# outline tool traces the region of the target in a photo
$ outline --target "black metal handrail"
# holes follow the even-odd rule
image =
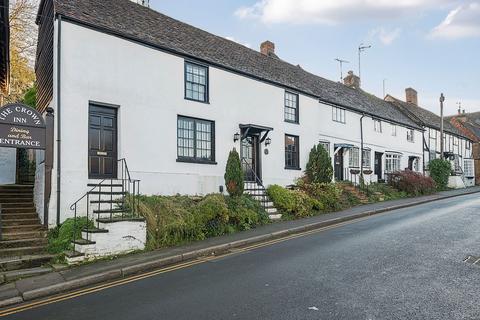
[[[109,219],[113,221],[116,208],[121,215],[121,219],[125,218],[125,211],[130,208],[129,217],[138,217],[139,213],[140,197],[140,180],[136,179],[132,179],[125,159],[123,158],[116,161],[121,165],[117,167],[117,178],[112,178],[104,179],[93,187],[70,206],[70,210],[74,211],[74,223],[73,230],[77,230],[78,210],[79,203],[84,200],[86,205],[86,215],[87,221],[92,221],[96,213],[100,218],[103,213],[109,214]],[[114,187],[121,187],[120,198],[114,198]],[[96,201],[97,207],[97,211],[93,210],[92,215],[90,214],[92,201]],[[102,203],[108,203],[110,207],[102,209]],[[74,232],[72,241],[74,244],[76,240],[76,232]],[[102,198],[102,195],[110,195],[109,199]],[[99,228],[99,221],[97,218],[97,228]],[[114,184],[115,181],[120,181],[121,183]],[[118,172],[118,167],[120,167],[120,172]],[[93,196],[98,194],[98,198]],[[113,206],[115,202],[116,207]]]
[[[260,203],[262,209],[266,211],[268,207],[267,204],[270,201],[266,192],[266,189],[262,181],[255,171],[248,162],[244,159],[242,159],[242,162],[245,166],[246,171],[244,176],[248,176],[249,173],[253,177],[253,181],[249,181],[245,180],[245,184],[248,190],[247,193]]]

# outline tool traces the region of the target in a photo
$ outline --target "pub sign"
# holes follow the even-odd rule
[[[13,104],[8,104],[0,108],[0,147],[8,147],[30,149],[45,149],[46,137],[46,128],[44,120],[40,113],[34,109],[24,104],[15,103]]]

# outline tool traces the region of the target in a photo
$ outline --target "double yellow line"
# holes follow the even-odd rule
[[[237,249],[228,253],[217,256],[207,257],[203,257],[190,261],[174,265],[149,272],[114,281],[107,283],[59,295],[10,308],[0,311],[0,317],[4,317],[13,314],[36,308],[58,302],[75,298],[132,282],[137,281],[158,275],[190,267],[219,259],[228,256],[250,251],[252,250],[297,238],[306,236],[312,234],[321,232],[368,219],[370,217],[365,217],[350,221],[344,222],[329,226],[283,237],[276,239],[260,243]]]

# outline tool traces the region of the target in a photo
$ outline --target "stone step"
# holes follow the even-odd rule
[[[40,246],[36,245],[38,246],[21,247],[15,248],[6,248],[0,249],[0,256],[3,257],[11,257],[28,255],[45,253],[46,246]]]
[[[31,202],[14,202],[2,203],[2,211],[5,209],[9,209],[26,208],[30,208],[35,207],[33,201],[29,201]]]
[[[38,217],[37,213],[9,213],[3,214],[3,211],[2,213],[1,217],[2,221],[5,221],[19,219],[38,219]]]
[[[44,238],[40,237],[40,238],[21,239],[11,240],[4,240],[0,241],[0,249],[25,247],[39,246],[41,245],[46,246],[48,242],[47,238],[43,237]]]
[[[19,240],[37,238],[45,238],[46,236],[46,231],[44,230],[35,230],[33,231],[24,231],[4,232],[2,234],[2,240]]]
[[[2,219],[2,226],[14,226],[29,225],[33,225],[40,224],[40,221],[38,217],[37,218],[29,219]]]
[[[10,282],[16,280],[30,277],[40,275],[51,272],[53,268],[47,267],[35,267],[33,268],[16,270],[0,273],[0,276],[3,276],[6,282]]]
[[[127,211],[127,209],[113,208],[114,209],[109,209],[93,210],[93,213],[97,214],[110,213],[126,213]]]
[[[22,207],[4,208],[2,205],[2,210],[1,212],[3,216],[3,214],[18,213],[36,213],[36,208],[34,207]]]
[[[121,199],[117,199],[109,200],[101,199],[99,200],[91,200],[90,203],[93,204],[97,204],[101,203],[99,204],[106,203],[114,203],[118,204],[123,202],[123,200]]]
[[[0,185],[0,192],[1,192],[5,190],[18,190],[22,191],[24,190],[28,190],[31,192],[33,192],[33,185]]]
[[[124,186],[120,183],[121,184],[117,184],[113,183],[115,184],[101,184],[102,189],[105,187],[109,188],[113,187],[114,188],[118,188]],[[99,187],[100,185],[100,184],[90,183],[86,185],[89,187]]]
[[[93,191],[88,194],[93,195],[124,195],[128,194],[126,192],[118,191],[112,191],[114,192],[108,191]]]
[[[0,193],[0,199],[17,198],[17,199],[22,198],[28,198],[32,199],[33,198],[33,194],[31,193],[15,193],[11,192],[13,193]]]
[[[44,229],[44,226],[39,224],[35,224],[31,225],[20,225],[8,226],[2,225],[2,233],[14,233],[21,232],[36,231],[40,231]]]
[[[24,197],[20,197],[14,196],[16,197],[3,197],[5,198],[0,197],[0,204],[2,204],[2,209],[4,206],[4,204],[9,204],[24,203],[28,203],[30,207],[32,204],[33,206],[33,197],[31,196],[27,197],[29,198]]]
[[[272,220],[280,220],[282,218],[282,214],[269,214],[269,219]]]
[[[31,268],[38,267],[48,262],[55,257],[55,255],[47,254],[40,254],[38,255],[29,255],[13,257],[4,257],[0,258],[0,269],[4,271],[8,271],[27,268]]]
[[[13,194],[33,194],[33,190],[29,189],[0,189],[0,194],[4,195]]]

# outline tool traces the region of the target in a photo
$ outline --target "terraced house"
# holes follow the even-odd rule
[[[74,215],[71,205],[89,190],[98,186],[102,181],[120,179],[127,163],[130,176],[141,181],[141,192],[148,194],[204,194],[224,191],[223,175],[229,151],[235,148],[239,150],[246,177],[254,185],[250,189],[261,190],[268,184],[289,185],[303,173],[310,149],[320,141],[331,155],[336,180],[358,181],[362,168],[367,182],[384,180],[386,173],[407,168],[423,172],[422,145],[423,128],[394,105],[361,90],[359,78],[352,73],[347,76],[344,84],[326,80],[280,58],[272,41],[263,42],[257,51],[199,29],[127,0],[45,0],[41,2],[38,20],[40,30],[37,65],[40,110],[45,111],[49,106],[55,110],[55,157],[52,181],[52,195],[48,205],[49,224],[54,224]],[[87,205],[78,204],[77,209],[80,213]]]
[[[41,3],[38,20],[40,28],[38,70],[40,111],[52,106],[56,115],[56,141],[52,199],[49,203],[50,223],[72,216],[71,204],[104,179],[117,179],[121,173],[118,160],[125,159],[131,175],[141,181],[141,192],[149,194],[202,194],[223,191],[223,176],[229,151],[233,148],[239,150],[248,180],[252,180],[255,190],[272,183],[289,185],[302,174],[311,148],[320,140],[331,155],[336,179],[358,181],[360,170],[364,170],[366,182],[382,180],[388,172],[407,168],[422,172],[422,128],[395,106],[360,89],[360,79],[351,73],[345,78],[345,84],[329,81],[281,59],[272,42],[265,41],[257,51],[199,29],[127,0],[45,0]]]
[[[453,188],[458,188],[467,187],[475,185],[475,165],[473,157],[473,140],[466,134],[459,130],[449,122],[448,117],[444,121],[444,134],[443,138],[444,146],[444,158],[450,160],[452,167],[452,174],[449,180],[449,186]],[[437,115],[419,106],[417,92],[414,88],[406,88],[406,101],[404,102],[389,95],[385,98],[401,110],[419,125],[424,128],[423,141],[423,156],[425,169],[428,169],[428,162],[441,157],[441,140],[440,128],[441,118]]]

